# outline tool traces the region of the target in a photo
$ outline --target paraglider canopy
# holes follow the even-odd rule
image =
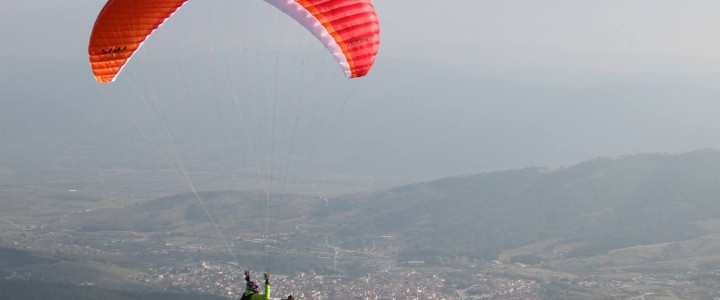
[[[370,0],[264,0],[293,18],[314,35],[332,54],[348,78],[362,77],[368,73],[374,62],[379,46],[379,22],[373,5]],[[148,37],[180,8],[188,0],[109,0],[97,17],[89,43],[89,56],[93,72],[98,83],[113,81],[128,61]]]

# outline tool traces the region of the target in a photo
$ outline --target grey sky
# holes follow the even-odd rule
[[[401,6],[378,3],[380,11],[400,18],[384,18],[386,45],[394,56],[404,51],[415,58],[431,58],[459,63],[470,62],[509,68],[540,65],[546,67],[603,69],[612,71],[711,72],[719,67],[716,62],[710,67],[707,61],[699,63],[691,59],[708,58],[716,60],[720,57],[720,44],[717,36],[719,3],[715,1],[693,1],[691,5],[684,1],[654,1],[638,0],[626,1],[562,0],[540,1],[512,1],[446,1],[423,4],[405,12]],[[657,56],[675,56],[670,61]],[[402,47],[393,43],[403,43]]]
[[[672,0],[622,0],[599,1],[594,0],[504,1],[458,0],[436,1],[423,1],[420,5],[399,1],[375,1],[383,26],[383,55],[458,62],[457,53],[424,50],[427,44],[448,48],[458,47],[481,52],[489,43],[495,47],[532,47],[556,53],[608,53],[630,55],[673,55],[712,58],[720,58],[720,43],[718,38],[720,2],[699,0],[691,2]],[[99,0],[39,1],[1,0],[0,5],[0,36],[4,42],[0,55],[33,55],[71,57],[84,55],[87,41],[94,19],[104,2]],[[481,62],[483,57],[468,57],[470,61]],[[180,11],[184,14],[191,14],[195,12]]]
[[[527,43],[587,52],[633,52],[649,54],[668,54],[719,57],[720,44],[717,39],[718,15],[720,4],[716,1],[693,1],[691,5],[687,1],[655,0],[606,1],[584,0],[511,1],[428,1],[409,10],[403,5],[391,5],[381,1],[377,2],[378,9],[385,14],[396,16],[383,19],[389,35],[404,33],[411,35],[413,40],[421,41],[476,42],[499,40]],[[406,36],[403,40],[411,39]]]
[[[337,161],[357,161],[367,158],[380,168],[403,170],[434,162],[428,169],[444,174],[533,165],[558,165],[606,155],[654,151],[688,151],[704,148],[720,148],[720,126],[715,113],[720,67],[720,2],[713,0],[680,1],[676,0],[490,0],[400,1],[396,0],[374,0],[382,26],[382,43],[377,63],[369,77],[359,81],[354,100],[348,102],[339,131],[347,132],[350,137],[337,143],[346,147],[336,151],[348,156]],[[0,87],[13,84],[13,93],[38,102],[51,102],[45,95],[81,96],[76,99],[80,109],[95,101],[98,93],[87,63],[87,45],[91,28],[105,0],[30,1],[0,0]],[[207,51],[208,28],[238,22],[286,22],[291,29],[284,34],[310,35],[261,0],[192,0],[147,42],[140,56],[151,59],[160,57],[175,44]],[[12,66],[19,64],[13,56],[54,58],[70,61],[62,64],[39,62],[38,66],[55,72],[44,77],[55,79],[60,72],[73,74],[35,89],[37,76],[18,78]],[[33,114],[32,102],[11,103],[12,96],[1,99],[23,108],[6,114],[22,121]],[[226,4],[253,6],[252,12],[223,12]],[[123,72],[131,73],[140,66],[135,62]],[[359,146],[386,145],[355,152]],[[232,37],[216,44],[240,42]],[[211,20],[215,15],[224,15],[229,20]],[[374,156],[364,154],[374,150],[379,152]],[[405,159],[404,166],[392,165]],[[325,55],[328,64],[335,63]],[[407,158],[414,151],[417,157]]]

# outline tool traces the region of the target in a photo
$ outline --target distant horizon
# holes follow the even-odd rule
[[[339,69],[325,48],[296,23],[263,2],[189,2],[149,38],[117,83],[100,86],[93,81],[87,56],[87,45],[92,26],[104,1],[76,0],[68,2],[4,2],[0,24],[0,37],[6,42],[0,54],[5,67],[0,73],[2,136],[10,143],[24,135],[117,135],[117,140],[143,137],[127,115],[112,105],[153,93],[164,108],[154,114],[175,121],[167,124],[176,137],[195,147],[207,146],[216,161],[226,159],[222,144],[246,142],[237,136],[244,130],[253,134],[252,140],[261,142],[268,127],[257,122],[241,130],[228,113],[226,101],[237,97],[245,102],[241,111],[263,112],[259,101],[275,93],[289,99],[295,90],[305,89],[303,99],[318,98],[328,104],[305,107],[311,110],[300,113],[310,127],[315,117],[329,123],[314,129],[315,153],[305,153],[318,169],[367,177],[424,178],[534,166],[564,166],[603,156],[655,152],[680,153],[702,149],[720,149],[720,122],[715,113],[720,107],[720,40],[715,37],[718,20],[712,13],[720,3],[703,0],[690,7],[678,1],[571,1],[531,2],[456,1],[415,5],[374,1],[381,24],[381,44],[376,64],[365,79],[342,80]],[[207,106],[190,101],[180,106],[172,102],[179,97],[199,99],[213,94]],[[202,111],[193,124],[204,124],[194,137],[186,133],[193,125],[185,114]],[[133,117],[142,121],[143,104],[133,106],[127,101]],[[146,122],[139,128],[159,137],[159,127]],[[289,132],[290,124],[283,124],[287,136],[281,144],[294,145]],[[309,74],[313,81],[291,80]],[[252,79],[262,73],[266,80]],[[253,49],[276,49],[265,53]],[[274,86],[264,86],[274,77]]]
[[[271,5],[262,0],[189,0],[146,40],[99,42],[119,31],[145,33],[171,13],[164,10],[142,30],[124,12],[135,9],[143,21],[147,11],[134,6],[120,12],[90,49],[90,36],[105,0],[0,1],[0,275],[0,286],[15,288],[14,292],[101,294],[120,299],[154,297],[137,291],[201,291],[234,298],[243,291],[242,270],[272,269],[275,296],[328,299],[382,297],[437,299],[467,298],[578,299],[664,297],[675,299],[705,299],[720,296],[720,85],[720,0],[637,0],[451,0],[427,2],[372,0],[378,19],[366,0],[347,10],[321,0],[332,26],[292,3]],[[89,50],[100,68],[106,67],[112,83],[98,84],[90,63]],[[123,65],[126,53],[142,44],[129,63]],[[361,19],[346,23],[350,9]],[[345,75],[363,75],[372,66],[367,76],[348,80]]]

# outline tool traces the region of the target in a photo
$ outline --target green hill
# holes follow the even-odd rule
[[[369,249],[380,243],[388,249],[384,252],[401,261],[422,260],[432,263],[444,258],[463,257],[492,260],[509,250],[540,243],[548,249],[562,249],[563,258],[589,257],[628,247],[690,240],[708,234],[707,222],[720,217],[720,152],[699,151],[685,154],[645,154],[596,159],[562,169],[529,168],[450,177],[369,193],[359,193],[329,199],[292,195],[273,195],[271,220],[274,232],[290,233],[290,247],[316,247],[328,237],[333,245],[350,250]],[[182,236],[187,244],[191,238],[217,237],[205,208],[221,230],[228,237],[258,238],[264,232],[266,196],[261,193],[222,191],[201,192],[202,205],[194,194],[181,194],[144,202],[129,207],[100,210],[62,224],[66,228],[90,232],[128,231]],[[532,262],[541,259],[534,254],[521,257],[523,261]]]
[[[210,236],[216,235],[211,222],[211,218],[223,232],[251,232],[262,231],[266,225],[267,196],[263,193],[249,192],[219,191],[205,191],[197,194],[189,193],[179,194],[143,202],[128,207],[107,209],[65,223],[63,227],[84,231],[132,231],[149,233],[153,232],[191,234]],[[294,195],[272,195],[272,221],[285,220],[316,210],[323,201],[317,198]]]
[[[579,245],[566,253],[566,257],[595,255],[619,248],[691,239],[707,233],[697,222],[720,217],[720,153],[708,150],[678,155],[649,154],[597,159],[559,170],[534,168],[452,177],[400,187],[371,194],[353,195],[333,199],[328,206],[314,213],[321,223],[328,224],[327,229],[348,243],[361,244],[379,236],[396,236],[402,243],[399,260],[422,259],[435,262],[438,256],[495,259],[502,251],[551,239]]]

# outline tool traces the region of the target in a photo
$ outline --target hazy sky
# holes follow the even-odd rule
[[[414,34],[413,39],[421,41],[439,41],[476,43],[486,41],[499,40],[537,44],[580,51],[599,52],[633,52],[651,54],[669,54],[719,57],[720,47],[717,37],[717,29],[720,24],[717,15],[720,10],[720,3],[716,1],[693,1],[691,6],[685,1],[663,0],[570,0],[526,1],[511,0],[507,1],[428,1],[405,12],[402,5],[391,5],[384,1],[378,1],[378,7],[385,14],[399,16],[384,18],[390,36],[400,33]]]
[[[560,53],[612,53],[616,54],[671,55],[712,58],[720,58],[720,40],[717,35],[720,28],[720,2],[709,0],[684,1],[674,0],[559,0],[537,1],[523,0],[487,1],[482,0],[404,1],[376,0],[375,4],[381,19],[383,44],[381,53],[386,56],[419,58],[431,60],[459,62],[467,61],[482,61],[482,57],[457,58],[458,52],[464,55],[474,52],[436,51],[434,47],[482,51],[488,47],[524,47]],[[85,55],[88,37],[95,18],[105,1],[97,0],[31,1],[0,0],[0,37],[3,41],[0,55],[36,55],[66,57]],[[432,44],[432,51],[425,51],[428,44]],[[180,11],[186,15],[194,12]]]
[[[350,102],[343,117],[346,125],[366,134],[367,140],[352,138],[369,145],[397,142],[396,155],[381,147],[387,160],[399,160],[415,149],[438,149],[417,161],[437,160],[437,166],[452,163],[464,171],[573,162],[598,156],[649,151],[680,151],[719,147],[720,128],[715,115],[720,65],[720,0],[681,0],[468,0],[418,1],[374,0],[381,23],[381,45],[378,61],[365,84],[378,94]],[[73,96],[87,89],[96,94],[89,65],[74,63],[87,60],[87,43],[95,19],[105,0],[40,0],[34,1],[0,0],[0,89],[4,78],[14,79],[14,69],[1,67],[15,56],[68,59],[75,68],[73,77],[61,83],[42,85],[49,90],[42,95],[56,95],[57,85]],[[146,57],[155,58],[163,56],[163,50],[178,44],[191,47],[190,39],[198,39],[197,49],[207,50],[202,34],[215,26],[256,20],[258,30],[282,19],[283,26],[297,28],[286,32],[308,36],[297,24],[260,0],[190,0],[188,4],[150,38],[141,51]],[[223,10],[229,4],[252,6],[252,11],[229,13]],[[413,131],[434,118],[446,127],[429,124],[422,135]],[[674,86],[664,90],[645,85],[629,87],[623,84],[648,83]],[[18,94],[30,89],[34,78],[14,80],[23,84]],[[462,169],[478,153],[495,153],[478,158],[478,165]],[[376,118],[377,129],[365,129],[367,116]],[[679,84],[694,86],[687,90],[673,88]],[[50,64],[41,67],[50,69],[67,68]],[[423,65],[430,62],[439,64],[426,70]],[[229,20],[212,20],[222,14]],[[382,114],[372,111],[382,104]],[[457,142],[458,148],[442,147]],[[622,83],[607,89],[602,85]],[[436,72],[431,79],[425,70]],[[533,128],[545,134],[532,133]],[[457,137],[447,133],[453,129]],[[497,80],[512,80],[512,84]]]

